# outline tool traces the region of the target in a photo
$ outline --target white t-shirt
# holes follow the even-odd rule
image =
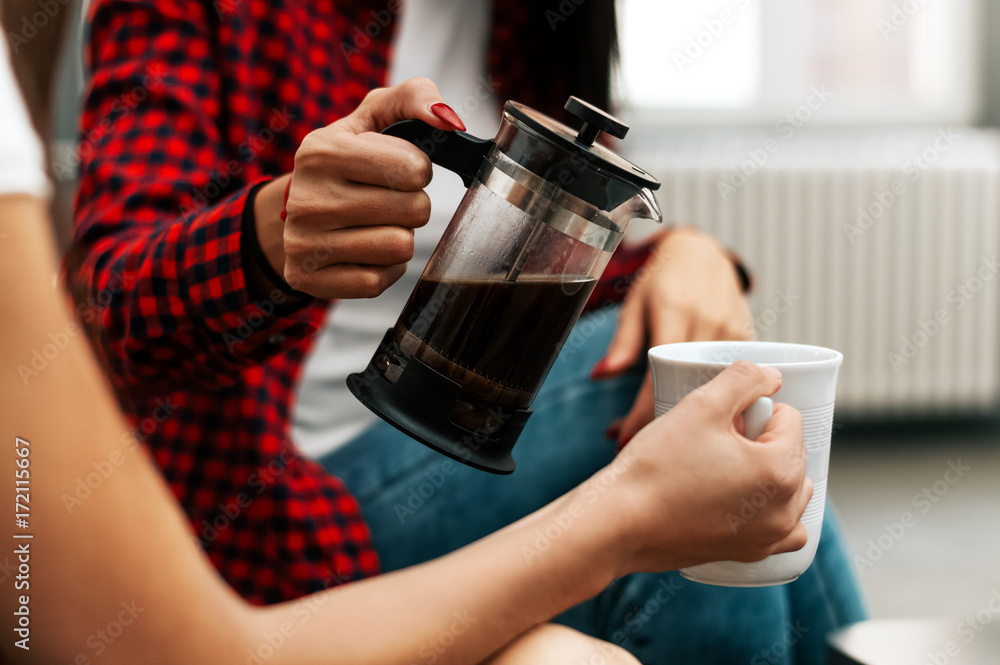
[[[404,277],[376,299],[340,301],[331,311],[325,327],[318,335],[311,355],[307,358],[299,384],[293,416],[294,437],[305,453],[317,458],[348,441],[373,424],[378,418],[359,402],[346,388],[346,379],[349,373],[363,371],[387,330],[393,326],[466,190],[458,176],[438,166],[427,190],[433,204],[429,225],[415,232],[415,252]],[[459,114],[471,134],[487,139],[496,135],[501,113],[485,72],[491,9],[490,0],[407,0],[398,30],[388,77],[392,85],[416,76],[426,76],[437,84],[444,100]]]
[[[44,168],[44,155],[41,143],[30,121],[25,103],[12,71],[6,38],[0,35],[0,195],[15,194],[26,194],[41,197],[49,196],[49,185]]]

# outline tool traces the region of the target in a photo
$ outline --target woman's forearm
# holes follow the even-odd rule
[[[326,663],[334,655],[338,664],[379,663],[389,665],[433,662],[439,665],[477,663],[527,629],[600,592],[614,577],[616,560],[610,555],[616,520],[603,512],[597,485],[584,485],[534,514],[482,540],[435,561],[331,591],[298,605],[280,606],[262,611],[257,623],[261,650],[268,652],[268,631],[285,624],[292,635],[276,663]]]
[[[27,440],[30,452],[30,586],[14,588],[12,575],[3,582],[0,611],[8,636],[18,624],[17,607],[30,606],[31,651],[16,650],[9,641],[0,643],[0,653],[23,662],[81,662],[165,664],[182,662],[370,665],[473,665],[530,628],[596,593],[615,577],[632,571],[660,571],[717,560],[753,561],[803,547],[807,537],[800,520],[813,490],[806,480],[801,415],[780,404],[757,442],[749,442],[736,431],[735,419],[754,399],[777,392],[781,377],[741,360],[641,431],[611,465],[558,501],[485,539],[433,562],[261,610],[241,601],[212,568],[165,483],[120,416],[84,338],[52,281],[56,270],[43,202],[26,197],[0,197],[0,360],[0,441]],[[765,482],[775,484],[775,494],[737,535],[728,526],[728,515]],[[8,501],[14,504],[15,452],[0,453],[0,472]]]
[[[0,265],[0,305],[3,366],[29,368],[31,373],[4,372],[0,377],[3,440],[21,437],[30,442],[33,550],[30,594],[34,631],[31,651],[20,655],[44,661],[71,661],[80,653],[108,663],[245,662],[316,663],[403,665],[431,660],[444,665],[479,662],[530,627],[598,592],[614,575],[613,561],[606,554],[615,520],[595,515],[604,506],[582,489],[486,539],[437,561],[269,608],[251,608],[228,589],[196,546],[183,514],[119,414],[83,338],[51,282],[57,268],[44,225],[45,207],[39,200],[0,197],[0,233],[5,234]],[[54,335],[61,340],[57,354],[32,369],[33,351],[49,345]],[[14,478],[14,455],[3,454],[0,465],[3,478]],[[6,593],[1,609],[10,623],[18,594]],[[121,633],[110,643],[100,636]]]

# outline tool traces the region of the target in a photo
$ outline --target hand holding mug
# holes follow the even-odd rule
[[[722,560],[679,571],[687,578],[704,583],[731,586],[762,586],[786,583],[795,579],[812,564],[821,534],[824,513],[836,383],[842,356],[839,352],[815,346],[766,342],[694,342],[664,345],[650,350],[649,357],[654,386],[655,414],[669,413],[687,400],[686,396],[703,390],[700,386],[724,370],[730,363],[752,361],[782,374],[782,386],[773,396],[775,414],[789,404],[799,410],[803,420],[801,427],[806,456],[806,474],[814,489],[812,498],[800,520],[809,536],[806,545],[800,552],[778,554],[756,563],[743,563],[737,559]],[[755,520],[773,497],[776,484],[763,484],[742,498],[739,509],[727,518],[734,533],[739,533]],[[771,402],[759,399],[745,402],[746,437],[763,442],[756,435],[762,428],[765,433]]]
[[[805,450],[802,443],[802,420],[796,409],[778,403],[757,442],[748,439],[741,434],[743,412],[759,398],[774,394],[782,384],[778,371],[739,361],[682,400],[676,407],[641,430],[608,469],[623,469],[610,489],[614,515],[605,518],[619,522],[623,531],[618,540],[627,548],[618,571],[622,573],[674,569],[715,560],[757,561],[775,553],[796,551],[805,545],[808,534],[799,520],[812,494],[812,485],[805,477]],[[729,516],[739,513],[741,501],[764,485],[774,488],[772,496],[744,527],[734,532]]]

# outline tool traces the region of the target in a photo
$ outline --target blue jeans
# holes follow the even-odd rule
[[[612,460],[616,446],[603,435],[612,420],[628,412],[642,377],[644,365],[616,380],[591,382],[588,372],[605,351],[615,327],[617,309],[597,311],[581,319],[568,340],[533,404],[534,412],[513,451],[518,467],[511,476],[496,476],[461,465],[412,440],[381,421],[322,461],[326,468],[345,482],[358,498],[386,572],[436,558],[476,540],[536,510],[582,482]],[[781,586],[750,589],[715,587],[685,580],[676,572],[630,575],[617,580],[598,596],[565,612],[554,620],[626,648],[646,664],[675,663],[772,665],[778,663],[812,665],[825,662],[825,637],[832,629],[866,618],[833,512],[828,507],[821,541],[814,563],[796,582]]]

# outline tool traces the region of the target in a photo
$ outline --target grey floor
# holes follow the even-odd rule
[[[972,616],[985,609],[995,593],[1000,598],[1000,424],[953,424],[931,423],[920,426],[874,426],[849,424],[837,427],[833,438],[829,492],[841,518],[851,556],[873,617]],[[961,472],[949,471],[950,463]]]

